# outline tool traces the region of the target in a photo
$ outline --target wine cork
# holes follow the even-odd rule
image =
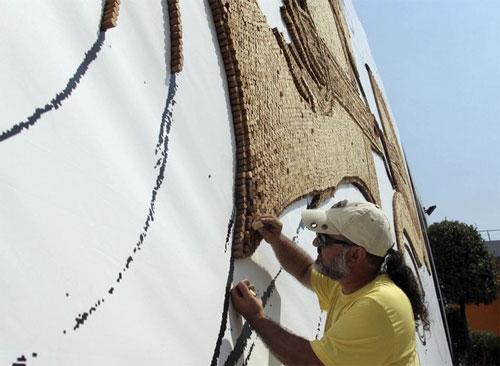
[[[258,220],[252,223],[252,228],[257,231],[258,230],[262,229],[264,227],[264,223],[263,225],[262,221]]]
[[[257,295],[255,286],[251,284],[251,285],[248,286],[248,288],[254,297],[258,296]]]

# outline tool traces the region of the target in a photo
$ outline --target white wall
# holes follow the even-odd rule
[[[232,134],[225,78],[208,7],[198,3],[186,2],[182,4],[185,39],[185,71],[177,77],[177,90],[169,109],[173,114],[163,181],[156,198],[155,213],[140,251],[133,252],[145,225],[160,167],[154,168],[162,153],[155,154],[170,82],[168,58],[169,43],[165,44],[162,2],[122,1],[117,27],[107,32],[102,47],[74,90],[62,104],[42,115],[33,126],[0,143],[1,240],[2,246],[0,291],[5,295],[0,305],[0,364],[10,364],[22,355],[35,364],[109,365],[140,364],[149,362],[185,364],[187,354],[190,364],[205,364],[211,360],[221,320],[230,252],[225,250],[226,233],[233,208],[232,200],[234,140]],[[1,49],[12,51],[0,61],[2,113],[0,130],[5,131],[32,115],[36,108],[45,106],[64,88],[97,38],[101,11],[101,2],[68,3],[15,1],[2,3]],[[97,309],[74,331],[75,320],[93,307]],[[128,269],[124,271],[129,255],[134,257]]]

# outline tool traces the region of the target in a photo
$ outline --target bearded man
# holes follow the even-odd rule
[[[249,281],[242,281],[231,290],[231,297],[234,307],[250,324],[275,356],[283,363],[289,365],[419,365],[415,339],[416,320],[423,322],[425,330],[429,328],[427,311],[419,288],[410,268],[405,265],[401,253],[392,249],[392,238],[390,225],[382,210],[373,204],[365,202],[351,202],[344,200],[327,210],[318,209],[302,211],[302,220],[306,227],[317,234],[312,244],[317,247],[318,257],[315,261],[302,249],[281,233],[282,223],[273,215],[264,215],[254,220],[254,226],[271,246],[282,267],[304,285],[316,293],[321,309],[327,312],[324,334],[320,340],[309,341],[290,332],[266,316],[261,301],[255,297]]]

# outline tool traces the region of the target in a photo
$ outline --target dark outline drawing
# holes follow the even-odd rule
[[[227,324],[228,313],[230,297],[230,291],[233,280],[234,274],[234,257],[232,251],[231,252],[228,275],[226,280],[225,295],[223,305],[223,309],[221,322],[218,336],[214,350],[213,356],[211,362],[211,366],[217,366],[217,361],[219,357],[220,353],[220,349],[222,342],[222,340],[226,330]],[[230,221],[231,227],[233,222],[234,221]]]
[[[176,103],[174,99],[177,89],[176,74],[171,74],[166,103],[162,115],[158,140],[155,151],[155,155],[161,154],[155,165],[155,169],[159,168],[158,174],[156,178],[156,183],[151,193],[151,198],[150,205],[143,229],[135,246],[132,253],[127,259],[123,269],[117,276],[116,283],[122,282],[124,272],[128,270],[134,255],[142,246],[147,235],[151,222],[154,222],[156,200],[158,192],[162,185],[165,177],[165,172],[168,155],[169,135],[172,123],[173,107]],[[75,324],[72,330],[76,331],[81,325],[83,325],[90,315],[104,302],[104,298],[100,299],[92,306],[87,311],[80,314],[75,318]],[[112,295],[115,289],[112,285],[105,296]]]
[[[226,330],[228,314],[230,293],[231,285],[233,281],[234,273],[234,257],[231,255],[228,275],[226,285],[226,290],[220,329],[213,355],[211,362],[211,366],[217,366],[217,362],[220,354],[220,347]],[[249,324],[245,321],[240,335],[237,340],[232,351],[228,356],[224,364],[226,366],[230,366],[235,365],[241,357],[246,347],[248,341],[251,336],[253,331]],[[264,307],[266,306],[267,302],[275,288],[275,283],[277,279],[282,272],[282,267],[271,281],[261,298]],[[301,220],[296,230],[296,234],[293,238],[293,242],[297,242],[299,232],[305,228]],[[252,343],[251,350],[244,361],[246,365],[249,360],[255,343]],[[307,208],[310,208],[311,202],[308,201]]]
[[[74,75],[68,81],[65,88],[60,92],[47,104],[43,107],[37,108],[32,115],[27,118],[26,120],[12,126],[12,127],[1,133],[0,138],[0,142],[1,142],[20,133],[24,130],[28,129],[36,124],[42,115],[54,109],[61,107],[63,101],[69,97],[76,88],[87,71],[91,63],[97,58],[98,54],[102,48],[105,38],[105,32],[101,31],[97,39],[91,47],[85,54],[84,60],[82,62],[78,67]]]

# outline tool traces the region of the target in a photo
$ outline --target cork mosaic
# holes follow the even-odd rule
[[[289,44],[276,29],[270,29],[256,1],[252,0],[237,1],[211,0],[210,4],[227,77],[237,146],[236,203],[235,231],[233,249],[234,257],[244,257],[252,254],[260,240],[250,228],[253,215],[267,212],[278,214],[293,202],[305,196],[333,191],[342,182],[351,182],[359,187],[370,201],[380,203],[377,180],[371,150],[382,152],[383,148],[380,142],[374,118],[359,95],[356,78],[351,66],[343,26],[333,3],[310,1],[306,4],[292,0],[283,2],[282,15],[292,39]]]
[[[347,27],[337,0],[323,1],[283,0],[281,15],[290,36],[290,42],[276,29],[270,28],[256,0],[209,0],[227,78],[236,140],[236,211],[233,253],[236,258],[246,257],[254,252],[260,240],[250,228],[254,216],[263,213],[279,214],[293,202],[310,195],[326,198],[342,183],[349,182],[357,186],[369,201],[380,204],[377,178],[372,156],[373,151],[383,155],[384,148],[376,121],[361,94],[348,37]]]
[[[389,169],[396,192],[393,197],[393,202],[394,222],[397,242],[400,249],[404,249],[404,239],[405,235],[409,239],[410,244],[414,251],[419,265],[427,263],[427,254],[425,248],[423,235],[421,230],[410,178],[407,172],[404,157],[400,147],[394,125],[382,92],[370,69],[368,68],[371,83],[384,132],[382,140],[389,164]]]

